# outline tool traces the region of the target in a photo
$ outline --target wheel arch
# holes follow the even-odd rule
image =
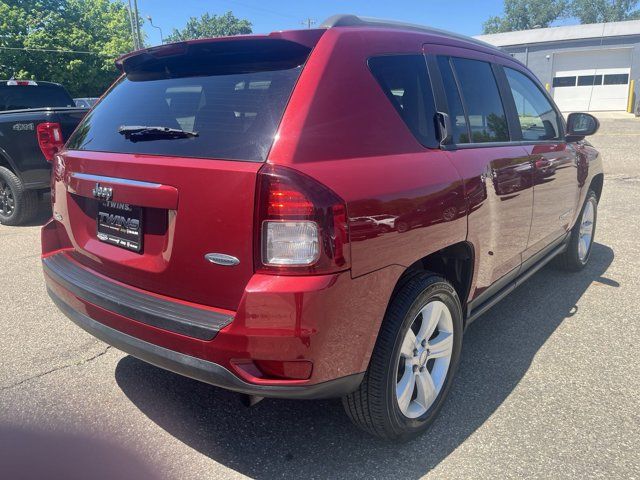
[[[467,310],[467,302],[472,284],[474,264],[474,249],[472,244],[466,240],[449,246],[425,256],[410,265],[400,276],[393,290],[389,303],[390,304],[401,289],[413,278],[426,272],[432,272],[441,276],[452,284],[460,300],[463,312],[463,317],[466,318]]]
[[[20,171],[16,168],[16,164],[11,158],[5,150],[0,147],[0,167],[4,167],[8,169],[13,173],[22,181],[22,176]]]
[[[604,177],[604,173],[598,173],[593,177],[589,186],[589,189],[594,191],[596,194],[598,201],[600,201],[601,196],[603,188]]]

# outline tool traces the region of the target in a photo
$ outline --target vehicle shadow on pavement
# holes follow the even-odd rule
[[[254,478],[374,477],[379,478],[419,478],[439,464],[489,418],[511,393],[527,371],[536,353],[560,324],[575,313],[578,300],[594,281],[615,288],[620,285],[603,276],[615,256],[613,250],[601,244],[594,244],[590,264],[580,273],[565,273],[547,266],[472,325],[465,334],[461,364],[449,398],[431,429],[418,439],[402,444],[390,443],[368,436],[351,425],[339,401],[295,401],[268,399],[251,408],[244,407],[238,395],[185,378],[149,365],[129,356],[119,361],[115,374],[117,383],[128,398],[156,424],[181,441],[224,466]]]

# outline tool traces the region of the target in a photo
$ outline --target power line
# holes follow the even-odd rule
[[[222,0],[226,3],[234,4],[240,6],[258,11],[263,11],[261,12],[269,13],[287,18],[297,19],[298,17],[284,13],[261,7],[253,6],[245,3],[232,0]]]
[[[0,49],[4,50],[25,51],[40,51],[45,52],[66,53],[70,53],[85,54],[103,56],[112,56],[109,54],[97,52],[69,50],[61,49],[32,48],[28,47],[8,47],[0,46]]]

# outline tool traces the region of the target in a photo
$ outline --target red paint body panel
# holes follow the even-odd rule
[[[491,148],[468,149],[446,152],[464,180],[465,191],[470,207],[468,219],[468,240],[474,246],[475,256],[475,277],[470,299],[475,297],[506,274],[521,266],[522,253],[527,247],[533,202],[532,168],[529,159],[520,146],[506,146]]]
[[[244,288],[253,273],[253,217],[256,174],[262,164],[256,163],[89,152],[66,151],[60,155],[65,165],[64,175],[56,181],[54,211],[63,216],[62,223],[74,249],[73,257],[83,264],[119,281],[153,292],[203,304],[231,310],[237,309]],[[161,184],[159,191],[132,186],[121,187],[114,184],[114,200],[151,208],[145,208],[144,250],[142,255],[101,242],[96,237],[97,202],[87,194],[88,182],[74,180],[73,172]],[[241,263],[232,269],[204,261],[204,255],[214,252],[222,252],[237,257]]]
[[[310,379],[293,383],[313,384],[365,371],[391,291],[403,270],[399,267],[392,267],[353,281],[348,272],[332,275],[296,277],[255,274],[244,288],[239,308],[232,323],[219,332],[213,340],[206,341],[163,330],[111,312],[78,298],[45,275],[48,287],[74,309],[110,327],[153,344],[216,363],[234,371],[233,363],[251,360],[277,360],[282,361],[309,360],[313,362],[313,371]],[[271,384],[293,384],[286,381],[273,381],[256,379],[254,383]],[[375,297],[370,297],[370,292],[378,292]],[[219,309],[220,313],[234,313]],[[371,319],[364,323],[363,318]]]
[[[296,166],[301,170],[328,185],[346,201],[350,225],[352,272],[354,277],[392,265],[407,267],[426,255],[432,253],[452,244],[466,240],[467,224],[465,216],[467,207],[462,184],[454,167],[443,151],[425,151],[420,153],[354,159],[347,161],[337,161],[306,163]],[[385,216],[388,223],[374,222],[362,222],[363,218],[377,217]],[[353,169],[359,172],[357,183],[353,179]]]
[[[91,175],[83,177],[70,174],[67,178],[67,191],[72,194],[87,198],[94,199],[93,189],[98,181],[101,186],[113,188],[115,192],[111,200],[114,202],[133,204],[143,207],[171,210],[177,210],[178,204],[178,192],[176,188],[172,186],[163,185],[146,182],[140,182],[138,185],[129,183],[125,180],[121,180],[113,177],[102,177]]]
[[[524,255],[523,261],[541,250],[547,245],[570,230],[579,211],[579,195],[580,191],[578,173],[578,156],[573,145],[564,143],[552,143],[543,145],[529,145],[524,147],[534,167],[535,197],[528,247]]]
[[[313,47],[284,113],[266,162],[300,171],[335,192],[347,206],[350,268],[338,273],[295,275],[256,273],[254,258],[259,258],[256,226],[256,186],[263,163],[96,152],[63,151],[54,164],[53,205],[55,219],[42,228],[43,256],[63,251],[84,267],[104,277],[168,299],[207,306],[235,316],[210,342],[169,332],[105,310],[77,297],[47,276],[47,286],[74,309],[110,327],[159,346],[217,363],[255,384],[311,385],[366,370],[386,309],[399,277],[415,262],[446,247],[464,242],[473,250],[473,273],[467,302],[476,299],[574,224],[591,180],[602,171],[601,159],[591,146],[580,144],[515,144],[451,150],[426,148],[413,136],[368,69],[368,57],[391,53],[435,53],[466,56],[504,64],[525,71],[524,67],[498,51],[441,35],[386,28],[340,28],[299,32],[283,32],[249,39],[281,38]],[[114,201],[144,206],[144,250],[141,255],[97,241],[92,176],[112,177],[124,181],[100,181],[114,189]],[[311,363],[311,378],[290,380],[256,377],[253,361]],[[213,252],[236,256],[240,264],[231,267],[208,263],[203,255]],[[166,55],[179,46],[163,46],[128,55]]]

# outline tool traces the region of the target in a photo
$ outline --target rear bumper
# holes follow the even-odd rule
[[[77,297],[92,304],[128,318],[133,318],[142,323],[176,333],[203,340],[212,340],[218,332],[233,320],[233,316],[215,311],[173,301],[146,293],[108,280],[82,267],[63,254],[58,254],[43,258],[42,263],[46,275]]]
[[[164,369],[216,386],[241,393],[265,397],[274,397],[300,399],[311,399],[340,397],[357,389],[365,373],[355,374],[312,385],[280,386],[251,384],[242,380],[221,365],[172,350],[147,342],[107,326],[74,309],[48,287],[49,295],[60,310],[76,324],[97,338],[139,359]]]
[[[79,262],[73,249],[56,249],[44,254],[42,259],[45,280],[49,294],[64,313],[90,333],[134,356],[166,369],[228,389],[260,396],[299,398],[321,398],[342,396],[356,389],[366,371],[391,290],[400,273],[397,269],[383,269],[372,274],[353,279],[348,271],[328,275],[306,276],[282,276],[254,274],[245,287],[240,303],[235,311],[189,302],[140,289],[105,276]],[[57,234],[54,221],[43,228],[43,245],[51,243],[49,235]]]

